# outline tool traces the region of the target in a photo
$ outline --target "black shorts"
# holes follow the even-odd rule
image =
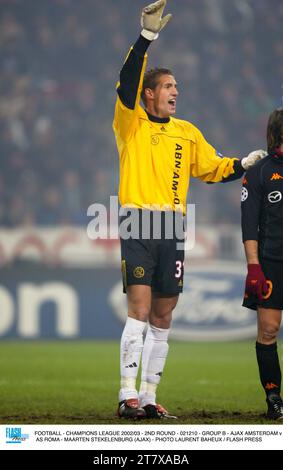
[[[160,238],[156,239],[151,232],[149,239],[145,239],[141,236],[127,239],[120,238],[121,246],[122,269],[123,285],[123,292],[126,292],[127,286],[134,285],[146,285],[151,286],[152,291],[168,295],[176,295],[182,292],[183,286],[184,264],[184,233],[182,238],[177,238],[173,232],[173,237],[168,239],[164,237],[164,227],[162,218],[162,225],[160,234]]]
[[[259,307],[283,310],[283,263],[273,261],[261,260],[260,263],[269,287],[268,292],[264,297],[264,301],[260,302],[255,295],[248,295],[246,292],[245,294],[242,306],[255,310]]]

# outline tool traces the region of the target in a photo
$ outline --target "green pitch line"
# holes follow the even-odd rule
[[[0,346],[0,423],[30,423],[85,424],[122,423],[115,415],[117,404],[117,393],[119,386],[119,342],[78,341],[26,342],[1,341]],[[264,419],[265,405],[264,394],[259,385],[254,346],[254,341],[229,343],[170,343],[169,356],[159,389],[158,401],[172,413],[179,416],[178,424],[254,423],[269,423]]]

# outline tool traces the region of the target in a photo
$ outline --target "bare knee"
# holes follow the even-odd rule
[[[127,288],[128,312],[128,316],[129,316],[138,320],[146,322],[148,320],[151,307],[151,287],[144,285],[134,285]]]
[[[141,321],[147,321],[149,317],[151,306],[150,302],[145,298],[140,297],[142,296],[128,296],[128,315],[131,317]]]
[[[147,321],[149,317],[150,309],[148,306],[140,304],[136,304],[136,305],[131,304],[128,309],[128,316],[136,319],[142,321],[146,322]]]
[[[163,328],[165,329],[170,328],[172,319],[172,310],[167,310],[155,312],[154,310],[151,311],[149,319],[151,324],[159,328]]]
[[[264,344],[270,344],[274,343],[277,339],[277,337],[279,329],[279,325],[276,323],[271,323],[269,324],[265,324],[261,325],[258,336],[258,340]]]
[[[258,309],[258,342],[268,345],[276,342],[278,333],[280,327],[281,319],[282,315],[281,310],[275,309],[268,309],[260,307]]]
[[[177,303],[177,298],[169,298],[167,299],[156,299],[152,302],[152,306],[149,319],[151,324],[157,327],[166,329],[170,328],[172,319],[172,313]]]

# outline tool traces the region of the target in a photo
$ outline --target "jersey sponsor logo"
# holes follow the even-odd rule
[[[154,145],[158,145],[159,143],[159,137],[156,135],[152,135],[151,138],[151,144]]]
[[[243,185],[248,184],[248,181],[245,175],[242,182]]]
[[[182,151],[183,147],[177,143],[176,142],[175,153],[175,162],[173,175],[172,184],[172,188],[174,198],[173,201],[175,205],[179,205],[181,201],[180,200],[178,193],[178,189],[180,176],[180,172],[182,160]]]
[[[271,182],[272,180],[276,180],[283,179],[283,176],[278,173],[273,173],[271,179],[270,177]]]
[[[253,338],[256,334],[256,316],[254,311],[242,307],[245,273],[245,263],[217,261],[218,262],[208,262],[204,265],[188,266],[185,274],[183,294],[180,295],[178,303],[174,311],[174,320],[170,335],[171,339],[191,341],[227,341]],[[121,289],[121,281],[115,285],[110,293],[109,301],[114,314],[124,323],[127,313],[126,304],[127,300]]]
[[[134,277],[139,278],[140,278],[144,277],[145,273],[145,271],[143,267],[140,266],[136,267],[133,271],[133,273]]]
[[[276,203],[281,201],[282,197],[282,193],[279,191],[274,191],[268,194],[268,201],[271,203]]]
[[[248,192],[247,188],[243,187],[242,186],[241,198],[241,202],[244,202],[248,197]]]

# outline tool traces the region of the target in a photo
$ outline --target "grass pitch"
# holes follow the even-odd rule
[[[128,421],[121,421],[115,415],[117,404],[117,393],[119,386],[119,342],[78,341],[72,342],[63,341],[59,342],[19,342],[1,341],[0,346],[0,423],[45,424],[127,424]],[[171,342],[168,359],[159,389],[158,400],[173,414],[178,416],[179,420],[167,424],[269,424],[265,417],[265,398],[259,382],[255,354],[254,341],[248,342],[218,343],[181,343]],[[150,423],[159,424],[155,420]]]

